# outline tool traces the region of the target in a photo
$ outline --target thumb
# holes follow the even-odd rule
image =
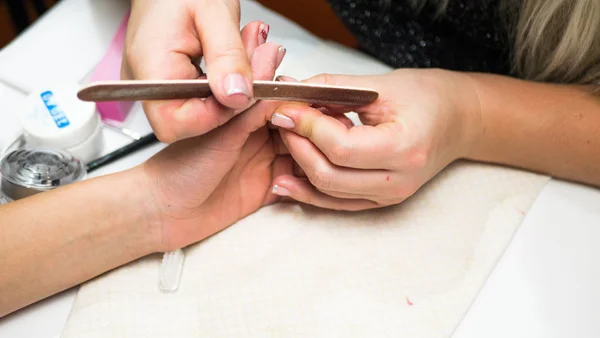
[[[373,75],[375,76],[356,75],[334,74],[322,73],[301,81],[305,83],[333,86],[360,87],[365,87],[365,86],[377,89],[379,87],[377,79],[381,76]]]
[[[251,103],[253,92],[252,84],[253,78],[249,59],[240,34],[240,27],[239,1],[235,0],[225,1],[202,1],[203,5],[196,7],[195,24],[200,40],[207,70],[207,75],[211,90],[218,101],[229,108],[242,109],[247,108]]]

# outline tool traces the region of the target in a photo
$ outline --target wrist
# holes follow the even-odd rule
[[[142,164],[122,173],[128,177],[124,178],[130,183],[128,189],[131,189],[131,197],[128,202],[130,210],[136,210],[140,213],[136,217],[138,220],[131,230],[137,233],[136,237],[140,239],[139,243],[148,254],[162,251],[163,244],[160,211],[155,200],[152,191],[151,182],[148,178]]]
[[[449,85],[452,89],[451,99],[454,113],[457,117],[458,122],[458,142],[456,159],[468,158],[478,143],[482,133],[482,108],[479,84],[469,73],[451,72]]]

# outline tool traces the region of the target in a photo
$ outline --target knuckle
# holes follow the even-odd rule
[[[331,185],[331,170],[322,164],[321,166],[318,166],[308,174],[308,178],[312,185],[316,187],[317,189],[322,190],[322,189],[326,190],[330,189]]]
[[[230,45],[220,50],[215,52],[214,57],[217,62],[221,62],[229,66],[233,62],[240,60],[244,60],[247,64],[246,50],[242,46],[234,45]]]
[[[348,164],[354,150],[354,146],[347,142],[341,142],[335,145],[331,151],[329,152],[328,157],[332,163],[338,165],[343,166]]]
[[[163,143],[168,144],[174,143],[177,139],[176,135],[173,133],[169,132],[164,129],[160,128],[154,128],[154,132],[158,140]]]
[[[407,199],[416,193],[419,188],[419,184],[414,181],[404,183],[397,186],[392,190],[392,196],[390,196],[394,202],[399,203]]]
[[[427,165],[429,161],[430,156],[428,151],[426,150],[417,150],[409,156],[408,160],[408,164],[411,169],[417,171],[424,169]]]
[[[411,172],[417,172],[425,169],[430,161],[431,157],[431,147],[425,146],[415,146],[405,151],[402,161],[402,169]]]

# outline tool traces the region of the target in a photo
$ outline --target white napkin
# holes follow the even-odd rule
[[[106,274],[82,286],[62,338],[81,337],[375,337],[449,337],[460,322],[536,197],[549,178],[512,169],[460,161],[448,168],[405,203],[385,209],[356,213],[341,213],[291,205],[276,205],[261,210],[217,235],[186,249],[186,260],[179,291],[174,294],[162,294],[157,286],[160,255],[145,258]],[[306,57],[285,66],[283,72],[300,78],[324,71],[336,73],[375,73],[387,71],[387,67],[366,57],[330,44],[322,44]]]

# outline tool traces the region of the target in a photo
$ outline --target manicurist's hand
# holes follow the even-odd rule
[[[274,180],[276,193],[306,203],[325,208],[347,210],[358,210],[382,207],[401,202],[410,196],[451,162],[466,155],[474,139],[479,133],[479,108],[473,84],[466,75],[438,70],[398,70],[386,75],[376,76],[354,76],[322,75],[305,81],[312,83],[373,88],[380,93],[378,100],[369,105],[357,108],[329,107],[314,108],[299,104],[289,104],[278,106],[271,122],[280,128],[282,139],[297,164],[296,175],[281,175]],[[357,112],[363,125],[353,126],[351,121],[341,114],[352,110]]]
[[[186,246],[211,236],[266,205],[276,202],[280,197],[271,193],[271,183],[274,176],[292,173],[291,161],[287,159],[278,160],[278,155],[285,151],[277,132],[267,129],[268,116],[264,113],[273,109],[268,108],[276,103],[264,101],[257,104],[240,114],[224,125],[205,134],[173,143],[135,170],[143,172],[139,176],[146,177],[149,204],[148,213],[153,228],[161,236],[154,250],[167,251]],[[268,43],[258,47],[251,59],[254,77],[261,80],[272,79],[275,71],[281,61],[278,45]]]
[[[122,75],[123,79],[157,80],[170,79],[196,79],[203,75],[198,65],[203,57],[206,64],[206,72],[214,97],[205,100],[199,99],[144,102],[144,110],[155,132],[160,140],[167,143],[203,134],[231,119],[235,114],[249,107],[252,103],[253,92],[252,88],[253,74],[251,70],[248,51],[265,42],[269,31],[269,26],[261,22],[253,22],[247,25],[240,34],[240,11],[239,0],[217,0],[213,1],[199,0],[133,0],[128,28]]]

